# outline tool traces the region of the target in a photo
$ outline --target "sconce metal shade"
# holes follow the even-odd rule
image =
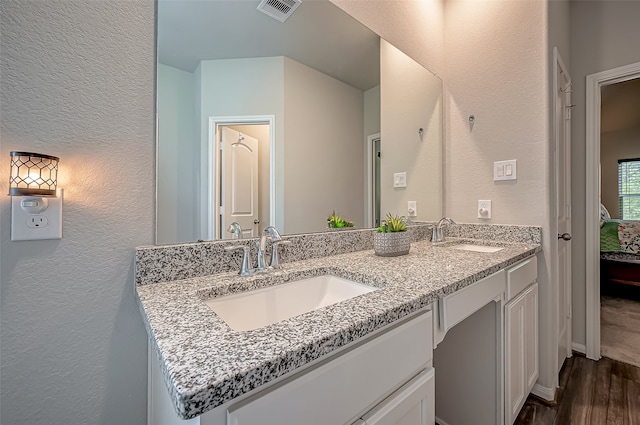
[[[9,196],[56,196],[57,177],[59,158],[54,156],[29,152],[12,151],[10,154],[11,160],[9,186]]]

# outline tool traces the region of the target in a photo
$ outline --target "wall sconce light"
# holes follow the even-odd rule
[[[29,152],[12,151],[9,155],[11,159],[9,185],[9,194],[12,198],[12,216],[11,241],[23,240],[62,239],[62,189],[57,189],[57,178],[59,157]]]

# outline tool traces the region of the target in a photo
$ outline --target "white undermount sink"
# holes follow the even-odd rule
[[[238,331],[245,331],[259,328],[361,295],[376,290],[377,288],[331,275],[321,275],[250,291],[210,299],[205,302],[218,316],[224,320],[231,329]]]
[[[499,251],[505,248],[502,247],[488,246],[483,245],[467,244],[458,244],[449,247],[455,249],[469,251],[480,252],[491,253]]]

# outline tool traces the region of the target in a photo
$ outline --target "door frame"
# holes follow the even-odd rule
[[[269,183],[270,201],[269,224],[275,223],[276,215],[276,184],[275,180],[276,176],[275,165],[276,154],[275,139],[275,115],[248,115],[246,116],[213,116],[209,117],[207,168],[202,174],[202,179],[205,183],[207,196],[207,235],[209,240],[213,240],[219,231],[218,220],[216,219],[218,212],[216,208],[220,201],[220,195],[216,166],[219,162],[221,157],[219,142],[219,129],[223,127],[237,125],[269,125],[269,168]]]
[[[372,159],[374,147],[373,146],[375,140],[381,139],[381,132],[367,136],[365,143],[365,152],[366,156],[365,161],[366,166],[365,169],[366,176],[365,177],[366,190],[365,205],[365,227],[373,227],[374,221],[374,205],[375,197],[374,199],[375,182],[373,178],[373,168]]]
[[[601,124],[600,120],[601,96],[601,87],[633,79],[640,78],[640,61],[627,65],[586,76],[586,234],[586,278],[585,282],[586,300],[586,357],[595,360],[600,359],[600,276],[599,245],[600,241],[599,226],[600,182],[599,172],[600,164],[600,136]]]

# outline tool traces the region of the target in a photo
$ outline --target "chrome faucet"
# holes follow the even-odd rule
[[[240,273],[241,276],[247,276],[270,269],[277,269],[281,268],[279,262],[278,245],[291,243],[289,241],[283,240],[276,228],[272,226],[268,226],[263,232],[259,240],[256,241],[257,250],[256,267],[250,268],[251,261],[250,256],[250,248],[245,245],[238,245],[228,246],[224,248],[226,251],[243,250],[243,256]],[[265,258],[267,239],[272,240],[272,252],[270,265],[266,267]]]
[[[228,233],[232,233],[234,235],[234,239],[241,239],[243,236],[242,229],[240,225],[236,222],[234,220],[229,226],[227,230]]]
[[[456,224],[454,220],[448,217],[444,217],[439,220],[437,224],[433,227],[432,234],[432,243],[440,242],[444,240],[443,226],[446,225]]]

